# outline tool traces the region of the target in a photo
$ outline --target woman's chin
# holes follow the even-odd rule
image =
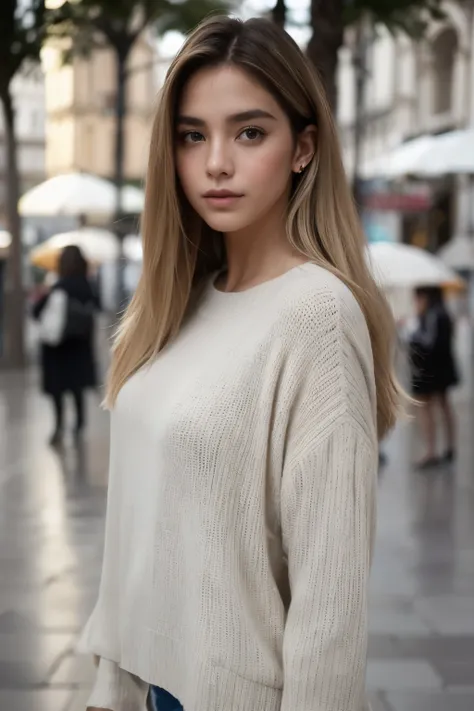
[[[251,221],[247,219],[244,219],[240,216],[233,214],[223,214],[217,215],[206,215],[204,219],[208,226],[215,231],[225,233],[231,233],[243,230],[250,226]]]

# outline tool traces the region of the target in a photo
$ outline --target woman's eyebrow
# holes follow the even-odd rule
[[[252,109],[232,114],[227,118],[227,122],[232,123],[237,123],[259,119],[267,119],[276,120],[276,117],[267,111],[260,109]],[[177,118],[177,124],[184,124],[195,127],[204,127],[207,123],[202,119],[194,116],[186,115],[179,115]]]

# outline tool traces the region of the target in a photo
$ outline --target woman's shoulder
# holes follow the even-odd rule
[[[285,315],[290,322],[304,327],[303,331],[310,335],[323,330],[343,328],[350,328],[355,334],[359,333],[368,337],[367,324],[361,308],[354,294],[344,281],[328,269],[313,263],[307,263],[295,272],[295,278],[289,288],[285,305]]]
[[[296,363],[304,363],[306,368],[311,368],[323,378],[337,367],[341,373],[349,374],[358,369],[366,374],[366,379],[372,389],[374,370],[372,343],[365,317],[357,300],[349,287],[339,278],[329,270],[314,264],[307,264],[299,273],[297,283],[290,288],[284,310],[280,313],[278,335],[285,344],[289,359],[294,359]]]
[[[371,339],[364,314],[352,290],[336,275],[329,270],[314,264],[307,264],[301,272],[299,287],[287,304],[286,325],[286,344],[289,361],[293,361],[295,365],[293,372],[305,383],[305,387],[324,394],[328,401],[339,402],[344,412],[349,402],[358,403],[362,412],[373,412],[375,422],[375,405],[376,401],[374,363]]]
[[[68,291],[67,284],[62,281],[56,281],[51,287],[49,294],[50,295],[57,292],[63,292],[67,293]]]

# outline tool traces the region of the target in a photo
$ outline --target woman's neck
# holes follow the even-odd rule
[[[294,250],[288,240],[285,229],[280,225],[272,225],[261,229],[253,227],[248,230],[225,235],[225,240],[227,256],[227,270],[220,280],[220,288],[225,291],[237,291],[247,289],[279,276],[293,267],[308,261],[305,257]]]

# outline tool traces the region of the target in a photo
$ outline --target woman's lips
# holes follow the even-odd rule
[[[218,207],[225,207],[234,205],[237,201],[244,196],[241,194],[234,193],[230,191],[209,191],[204,194],[204,198],[207,202],[213,206]]]

